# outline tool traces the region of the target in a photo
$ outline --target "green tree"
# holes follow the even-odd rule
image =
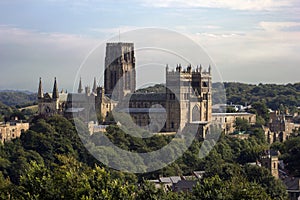
[[[286,167],[289,171],[291,173],[295,176],[300,176],[300,137],[295,137],[297,138],[291,138],[288,140],[284,142],[283,147],[281,147],[282,153],[283,153],[282,157],[285,163],[286,163]]]
[[[5,200],[10,198],[12,189],[12,184],[8,178],[4,178],[4,177],[1,171],[0,172],[0,199],[1,199]]]
[[[287,194],[286,189],[282,182],[279,180],[277,180],[273,177],[268,169],[262,167],[250,165],[246,165],[244,169],[247,179],[251,182],[255,182],[259,184],[265,189],[267,193],[272,199],[276,200],[287,199]]]
[[[252,109],[250,111],[258,115],[259,116],[261,116],[265,121],[266,122],[270,121],[269,120],[269,110],[265,102],[256,102],[252,104]]]
[[[235,123],[235,128],[240,131],[247,131],[249,130],[250,126],[249,122],[245,119],[239,118],[240,117],[236,118]]]

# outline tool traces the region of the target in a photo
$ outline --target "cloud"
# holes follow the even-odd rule
[[[265,10],[271,10],[278,9],[282,7],[292,6],[294,1],[295,0],[246,0],[248,1],[242,0],[222,0],[224,1],[216,0],[189,0],[191,1],[183,0],[141,0],[142,4],[146,6],[161,7],[180,7],[193,8],[197,7],[202,8],[200,7],[209,8],[223,8],[235,10],[254,10],[258,11]]]
[[[192,36],[197,42],[205,48],[208,53],[216,63],[220,70],[222,75],[225,80],[248,82],[254,83],[263,82],[280,83],[295,82],[299,81],[298,75],[300,71],[299,65],[300,61],[298,54],[300,50],[300,30],[292,31],[286,30],[286,28],[299,26],[299,23],[291,22],[259,22],[256,27],[260,27],[250,32],[239,33],[221,32],[212,32],[198,33]]]
[[[55,33],[46,33],[33,30],[22,29],[15,27],[4,25],[0,25],[0,65],[1,69],[0,80],[0,84],[1,88],[9,88],[30,89],[35,88],[38,77],[42,77],[48,80],[49,85],[45,84],[46,89],[52,87],[52,81],[53,77],[57,76],[60,84],[66,88],[71,88],[73,83],[72,81],[80,65],[84,58],[88,53],[99,41],[88,37],[73,34]]]
[[[263,29],[267,31],[282,31],[286,30],[290,28],[298,28],[299,30],[300,26],[300,22],[260,22],[259,26]]]
[[[119,26],[121,27],[105,28],[90,28],[90,31],[98,33],[102,33],[110,35],[115,35],[116,37],[119,33],[123,33],[125,32],[134,30],[138,28],[139,27],[133,26]]]

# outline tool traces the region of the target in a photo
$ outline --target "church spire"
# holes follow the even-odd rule
[[[94,81],[93,85],[92,92],[96,94],[97,92],[96,78],[94,76]]]
[[[58,99],[59,97],[58,89],[57,86],[56,77],[55,77],[53,90],[52,97],[54,99]]]
[[[78,93],[82,93],[83,89],[82,88],[81,76],[80,78],[78,90]]]
[[[42,99],[43,98],[43,94],[42,83],[41,78],[40,76],[39,82],[38,95],[38,99]]]

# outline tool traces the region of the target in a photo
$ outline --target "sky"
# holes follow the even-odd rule
[[[0,0],[0,89],[12,89],[37,91],[39,76],[43,79],[44,91],[51,91],[54,77],[57,77],[59,89],[73,90],[80,75],[84,85],[91,85],[95,76],[99,85],[103,85],[101,78],[103,74],[103,59],[105,42],[114,40],[120,36],[120,41],[125,38],[127,32],[147,28],[166,29],[182,35],[199,45],[211,60],[212,64],[219,75],[219,80],[249,83],[255,84],[262,83],[275,83],[282,84],[299,82],[300,66],[300,2],[296,0],[202,0],[129,0],[125,1],[117,0],[108,1],[96,0]],[[164,81],[163,68],[164,64],[161,60],[159,65],[145,65],[137,73],[137,83],[139,87],[153,83],[160,83]],[[147,50],[136,54],[137,66],[142,65],[143,56],[147,58]],[[160,40],[165,41],[169,39],[168,35],[161,34]],[[82,70],[87,65],[93,66],[94,71]],[[204,61],[205,67],[209,64]],[[175,51],[183,47],[178,47]]]

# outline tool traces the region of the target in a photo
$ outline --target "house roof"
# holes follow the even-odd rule
[[[81,112],[85,109],[83,108],[68,108],[68,110],[67,108],[65,112],[70,113],[76,113]]]
[[[130,99],[130,101],[166,101],[166,93],[133,93],[135,94],[131,94]]]
[[[181,191],[192,190],[193,188],[197,183],[197,181],[195,180],[182,180],[178,181],[178,183],[174,184],[174,191],[179,192]]]
[[[182,180],[180,176],[173,176],[169,177],[163,177],[159,178],[159,181],[162,183],[173,183],[174,184],[181,180]]]
[[[163,108],[125,108],[121,110],[121,112],[130,113],[150,113],[148,112],[155,113],[166,113],[166,110]]]
[[[286,178],[282,180],[285,185],[286,185],[288,191],[289,190],[300,190],[300,178],[291,177],[287,177],[289,178]]]
[[[242,113],[212,113],[212,116],[243,116],[252,115],[256,115],[252,113],[240,112]]]

